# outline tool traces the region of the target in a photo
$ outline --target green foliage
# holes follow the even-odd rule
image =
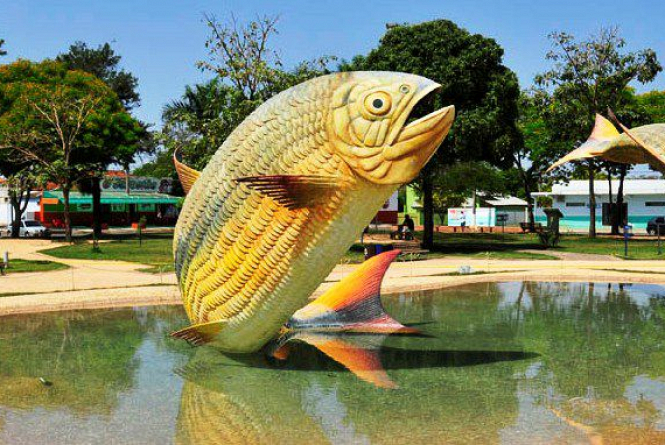
[[[269,40],[276,32],[276,19],[264,17],[243,25],[234,20],[227,24],[221,23],[211,16],[206,16],[206,22],[211,32],[206,44],[209,52],[209,59],[196,64],[203,70],[212,72],[217,76],[208,82],[187,87],[181,98],[173,101],[164,107],[162,117],[164,125],[158,139],[163,147],[154,160],[138,169],[136,173],[176,177],[171,159],[176,148],[181,152],[187,164],[201,170],[232,131],[252,112],[266,100],[284,90],[312,78],[328,73],[327,65],[334,58],[326,57],[300,63],[293,70],[285,70],[277,53],[270,48]]]
[[[554,64],[550,70],[536,76],[535,80],[538,88],[535,98],[540,109],[540,115],[549,131],[549,140],[570,150],[577,141],[585,141],[590,134],[596,113],[605,114],[610,107],[627,126],[635,126],[647,123],[649,117],[640,110],[633,91],[627,87],[634,81],[645,83],[652,81],[662,68],[653,50],[648,49],[637,52],[624,52],[625,40],[621,38],[616,28],[604,28],[597,34],[586,40],[576,41],[572,35],[562,32],[557,32],[550,35],[554,48],[546,57]]]
[[[36,63],[21,60],[0,68],[0,144],[7,147],[7,158],[16,163],[28,162],[49,180],[62,184],[66,182],[72,183],[111,162],[121,162],[131,159],[144,132],[140,124],[127,113],[113,91],[93,75],[80,71],[69,70],[62,64],[51,61]]]
[[[88,47],[86,43],[78,41],[69,47],[68,52],[60,54],[56,57],[56,61],[61,62],[69,69],[74,70],[80,70],[93,74],[107,84],[116,94],[126,108],[129,109],[139,104],[140,98],[138,91],[138,79],[130,73],[124,70],[119,70],[118,65],[122,57],[116,54],[108,42],[95,48]]]
[[[510,155],[513,144],[518,136],[515,124],[519,91],[516,75],[502,64],[503,50],[495,40],[478,34],[472,34],[448,20],[437,20],[414,25],[391,25],[377,47],[366,56],[359,56],[341,66],[341,70],[383,70],[407,72],[421,75],[442,84],[442,88],[433,94],[432,101],[419,111],[424,114],[446,105],[456,105],[456,119],[450,134],[426,168],[424,174],[435,174],[439,168],[461,161],[486,161],[498,166],[510,166]]]
[[[444,173],[445,167],[464,161],[485,161],[501,167],[508,167],[512,161],[511,152],[520,138],[515,124],[519,89],[516,75],[502,64],[503,50],[496,41],[478,34],[472,34],[448,20],[437,20],[414,25],[390,25],[378,47],[365,56],[358,56],[341,66],[341,70],[381,70],[406,72],[421,75],[441,84],[441,89],[432,94],[429,102],[423,101],[412,114],[411,119],[448,105],[454,105],[456,109],[456,120],[450,133],[416,180],[423,192],[424,231],[423,246],[430,249],[433,244],[434,212],[433,178]]]
[[[665,91],[652,91],[637,96],[637,101],[640,106],[642,106],[645,112],[648,116],[651,123],[665,123]]]
[[[561,31],[550,34],[553,48],[546,56],[552,63],[552,69],[536,76],[537,89],[534,98],[549,134],[549,143],[553,152],[565,153],[586,140],[591,132],[596,113],[606,115],[608,109],[612,109],[627,126],[634,126],[646,123],[648,116],[641,110],[629,85],[633,81],[644,83],[651,82],[662,69],[654,51],[650,49],[634,52],[625,52],[626,41],[620,36],[617,28],[601,28],[599,33],[579,42],[570,34]],[[587,173],[576,167],[577,174],[588,175],[591,189],[595,173],[604,169],[611,172],[616,166],[590,160],[583,164]],[[591,192],[590,201],[590,236],[595,237],[595,196]]]
[[[461,162],[442,168],[433,181],[433,189],[434,211],[439,214],[443,223],[443,216],[449,207],[458,207],[475,193],[479,193],[484,196],[503,195],[506,189],[505,176],[496,168],[485,162]],[[422,196],[422,189],[416,184],[416,191]]]

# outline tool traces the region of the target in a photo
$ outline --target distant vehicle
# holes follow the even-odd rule
[[[50,233],[49,229],[43,226],[39,221],[33,220],[22,220],[20,225],[19,232],[20,237],[28,238],[49,237]],[[7,227],[6,232],[7,236],[11,236],[11,229],[12,231],[11,225]]]
[[[655,235],[659,231],[661,235],[665,233],[665,217],[655,217],[648,221],[647,226],[647,233],[650,235]]]

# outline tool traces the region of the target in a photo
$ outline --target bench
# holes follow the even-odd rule
[[[542,233],[544,229],[542,224],[540,223],[535,223],[532,225],[526,222],[522,222],[519,224],[521,231],[522,229],[522,233]]]

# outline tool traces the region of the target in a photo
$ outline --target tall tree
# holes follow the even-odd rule
[[[655,52],[650,49],[627,53],[624,49],[626,43],[616,27],[601,29],[599,33],[584,40],[577,41],[573,35],[563,32],[556,32],[549,34],[553,48],[545,57],[553,64],[550,70],[536,76],[535,80],[540,92],[542,116],[551,131],[553,141],[566,144],[571,148],[576,142],[586,140],[590,132],[596,113],[605,114],[608,107],[621,114],[626,106],[626,89],[631,82],[649,83],[662,69]],[[589,185],[589,204],[590,214],[589,237],[596,237],[596,202],[594,190],[594,179],[599,165],[592,159],[587,162]]]
[[[116,54],[109,43],[105,43],[95,48],[88,47],[86,43],[78,41],[69,47],[68,51],[57,56],[56,60],[64,64],[69,70],[80,70],[93,74],[109,86],[116,94],[127,111],[140,104],[140,96],[137,90],[138,86],[138,79],[130,73],[120,68],[121,56]],[[101,162],[101,170],[92,174],[87,179],[79,181],[79,190],[92,195],[93,206],[93,232],[96,238],[100,237],[102,232],[101,209],[101,181],[106,170],[111,163],[119,163],[127,170],[134,159],[134,155],[142,151],[151,152],[154,148],[151,143],[151,137],[147,124],[140,123],[143,128],[142,137],[142,143],[137,144],[130,148],[122,145],[122,141],[111,138],[105,142],[105,148],[108,155],[106,162]],[[121,146],[113,146],[114,141],[120,142]]]
[[[164,107],[162,117],[164,125],[158,137],[164,148],[152,163],[143,167],[140,171],[158,171],[163,172],[167,169],[175,175],[170,159],[176,148],[182,153],[188,164],[200,169],[204,167],[210,158],[232,131],[253,111],[263,102],[281,91],[309,79],[329,72],[327,66],[333,57],[322,57],[316,60],[303,62],[289,70],[284,68],[279,56],[270,46],[270,40],[277,32],[277,18],[262,17],[243,25],[233,18],[230,22],[221,22],[212,16],[206,14],[205,21],[210,31],[206,44],[208,59],[197,64],[200,69],[215,74],[214,79],[201,84],[187,87],[181,98],[171,102]]]
[[[126,111],[113,91],[95,76],[81,71],[68,70],[64,65],[51,61],[36,63],[20,60],[14,63],[0,67],[0,146],[7,147],[17,163],[27,163],[45,178],[60,185],[63,192],[67,240],[71,240],[71,226],[69,202],[70,191],[76,182],[101,169],[101,165],[109,159],[105,143],[111,140],[114,146],[127,148],[130,152],[139,139],[143,128]]]
[[[416,180],[423,194],[424,230],[423,246],[430,248],[433,243],[433,209],[434,183],[438,174],[445,174],[445,167],[460,161],[486,161],[496,166],[507,167],[512,163],[511,152],[519,137],[515,122],[518,115],[519,86],[515,74],[502,64],[503,50],[493,39],[477,34],[472,34],[448,20],[436,20],[415,25],[389,25],[378,47],[365,56],[359,56],[341,67],[347,70],[383,70],[409,72],[427,77],[441,84],[442,88],[434,94],[429,105],[423,105],[420,111],[424,114],[446,105],[455,105],[457,118],[449,135]]]
[[[119,68],[121,56],[116,54],[109,43],[104,43],[95,48],[88,47],[85,42],[77,41],[69,47],[68,51],[57,56],[55,60],[62,63],[70,70],[81,70],[93,74],[109,86],[116,94],[123,104],[128,110],[140,104],[140,96],[137,90],[138,86],[138,79],[131,73]]]

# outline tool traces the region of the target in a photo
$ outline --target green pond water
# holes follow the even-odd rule
[[[188,324],[180,307],[164,307],[70,312],[0,318],[0,444],[166,443],[303,444],[437,444],[441,443],[508,444],[665,443],[665,288],[653,285],[511,282],[470,285],[443,290],[383,298],[387,309],[400,321],[417,325],[429,336],[413,337],[362,336],[291,341],[285,360],[268,359],[264,354],[228,357],[209,347],[194,348],[168,337],[169,333]]]

